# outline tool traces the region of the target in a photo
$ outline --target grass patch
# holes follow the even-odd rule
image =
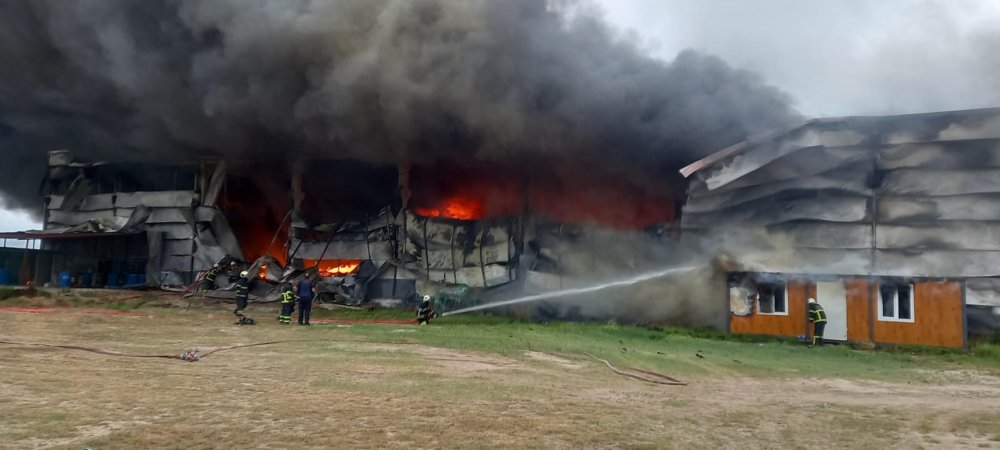
[[[43,289],[37,289],[30,292],[24,288],[17,288],[9,286],[0,286],[0,300],[4,305],[13,306],[22,306],[22,303],[30,302],[30,297],[48,298],[52,295],[47,291]]]
[[[312,318],[332,320],[407,320],[415,318],[415,312],[406,311],[397,309],[377,308],[369,310],[365,309],[359,310],[355,309],[339,308],[330,310],[324,309],[314,305],[311,314]]]
[[[485,316],[459,316],[439,319],[433,325],[419,328],[414,333],[399,333],[390,327],[375,325],[354,325],[350,332],[372,341],[418,343],[440,347],[496,353],[511,357],[522,357],[525,350],[560,354],[571,358],[586,359],[585,353],[593,354],[617,364],[681,375],[718,374],[735,374],[789,377],[822,377],[859,378],[917,382],[930,382],[929,369],[955,368],[956,360],[966,367],[993,366],[970,353],[956,352],[922,354],[918,357],[900,352],[855,350],[847,346],[831,346],[811,348],[785,340],[766,339],[758,342],[725,339],[722,335],[700,330],[669,329],[659,330],[623,325],[588,323],[526,323],[504,318]]]
[[[970,433],[987,438],[995,442],[1000,442],[1000,413],[989,413],[985,414],[971,414],[959,416],[951,421],[951,430],[954,432],[961,432]]]
[[[8,300],[9,299],[15,297],[19,295],[13,288],[7,287],[0,287],[0,301]]]

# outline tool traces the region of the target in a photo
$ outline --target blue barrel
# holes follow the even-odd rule
[[[0,285],[8,285],[12,284],[11,279],[11,272],[8,270],[4,269],[0,269]]]
[[[117,272],[113,272],[108,275],[107,284],[107,288],[117,288],[121,287],[121,282],[120,284],[119,278],[120,274]]]
[[[140,274],[128,274],[127,279],[126,286],[132,286],[141,285],[145,282],[143,280],[144,276]]]
[[[72,273],[68,271],[60,272],[58,279],[58,286],[62,288],[67,288],[71,287],[72,281]]]
[[[93,273],[81,273],[78,278],[77,286],[81,288],[91,288],[93,284]]]

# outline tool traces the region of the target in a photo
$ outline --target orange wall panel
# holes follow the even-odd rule
[[[812,295],[815,296],[815,286],[806,283],[790,282],[787,285],[787,305],[788,315],[763,315],[755,313],[748,316],[731,316],[730,327],[730,332],[744,334],[757,334],[787,336],[793,337],[806,334],[806,300],[809,293],[809,288],[812,287]]]
[[[963,323],[964,309],[962,303],[962,287],[959,281],[929,281],[914,283],[913,295],[914,299],[913,316],[915,322],[891,322],[878,320],[878,299],[876,290],[869,312],[874,319],[874,337],[876,342],[911,345],[921,345],[951,347],[962,347],[966,344]]]
[[[847,298],[847,340],[853,342],[871,342],[871,308],[869,302],[871,290],[871,286],[865,279],[845,279]]]

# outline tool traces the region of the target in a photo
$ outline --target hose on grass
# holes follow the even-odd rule
[[[132,354],[114,351],[101,348],[74,345],[52,344],[32,342],[20,342],[0,339],[0,344],[5,345],[64,349],[84,351],[109,356],[135,358],[146,358],[177,359],[192,362],[216,353],[237,349],[288,343],[315,342],[346,342],[371,343],[370,341],[330,339],[310,340],[283,340],[244,344],[215,348],[202,353],[197,350],[186,350],[179,355],[175,354],[160,354],[156,355],[144,354]],[[634,369],[635,373],[619,369],[606,360],[597,357],[589,352],[584,354],[604,364],[613,372],[619,375],[654,384],[677,386],[686,386],[687,383],[657,372],[638,369]],[[393,343],[400,345],[420,345],[417,343]]]
[[[138,358],[154,358],[177,359],[177,355],[145,355],[131,354],[113,351],[100,348],[71,345],[49,344],[43,343],[21,342],[4,340],[0,340],[0,344],[18,346],[29,346],[49,348],[56,348],[85,351],[110,356]]]
[[[653,378],[619,369],[606,360],[597,357],[589,353],[583,353],[586,355],[598,361],[603,363],[613,372],[619,375],[631,378],[650,383],[657,384],[675,386],[686,386],[687,383],[673,378],[666,375],[650,371],[635,369],[637,371],[655,378]]]
[[[284,340],[235,345],[211,349],[204,352],[194,350],[197,354],[193,355],[191,350],[187,350],[179,355],[175,354],[164,355],[134,354],[114,351],[101,348],[74,345],[52,344],[32,342],[22,342],[0,339],[0,345],[54,348],[84,351],[108,356],[138,358],[180,359],[192,362],[215,353],[237,349],[286,343],[317,342],[339,342],[374,343],[370,341],[331,339],[309,340]],[[391,343],[395,345],[419,345],[418,343]]]

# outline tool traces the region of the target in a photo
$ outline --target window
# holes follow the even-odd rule
[[[758,300],[757,310],[759,314],[770,315],[787,315],[786,289],[783,283],[760,283],[757,288]]]
[[[913,286],[909,284],[881,283],[879,286],[879,320],[884,321],[910,322],[914,322],[913,299]]]

